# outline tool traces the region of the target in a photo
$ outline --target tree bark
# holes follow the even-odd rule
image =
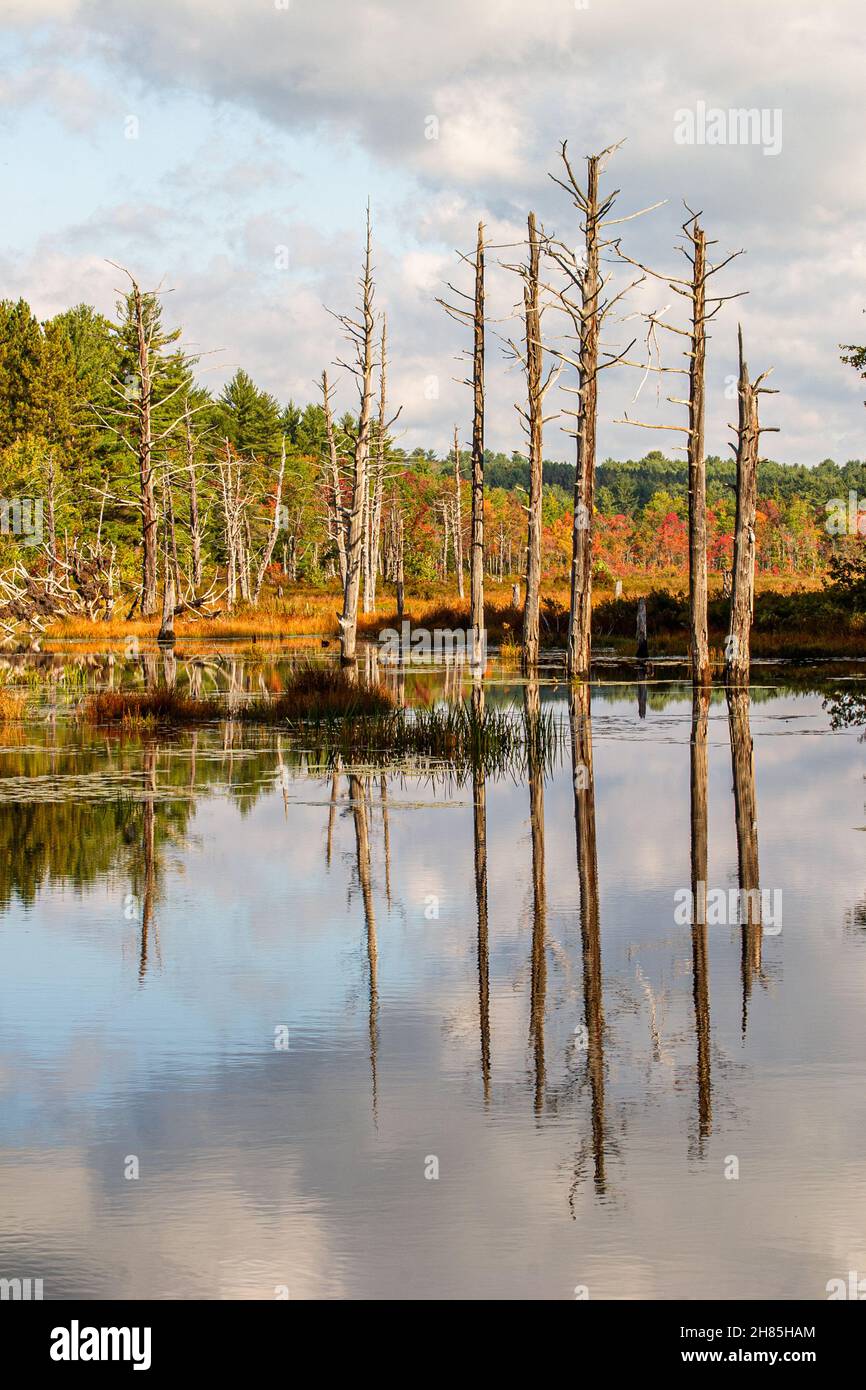
[[[147,331],[142,293],[137,282],[133,281],[133,304],[139,366],[139,393],[137,413],[138,435],[138,455],[142,525],[142,567],[141,612],[143,617],[151,617],[157,612],[157,515],[154,480],[152,425],[152,384]]]
[[[253,605],[258,603],[265,576],[272,559],[273,553],[279,536],[282,493],[286,461],[286,441],[283,435],[281,449],[281,455],[274,502],[274,513],[268,539],[260,563],[257,573],[252,597]]]
[[[348,531],[347,569],[341,618],[341,660],[347,664],[355,661],[359,594],[362,572],[372,391],[374,325],[371,220],[367,210],[365,260],[362,281],[361,320],[349,325],[356,352],[356,370],[359,382],[360,406],[353,461],[352,497]]]
[[[593,520],[596,444],[600,312],[599,239],[599,155],[587,158],[587,183],[584,212],[585,266],[582,284],[579,359],[579,412],[577,424],[577,454],[575,484],[569,632],[567,655],[568,673],[572,679],[589,679],[591,663],[591,617]]]
[[[345,587],[347,567],[346,546],[346,520],[343,506],[341,482],[336,437],[330,400],[330,389],[327,371],[322,372],[322,384],[323,406],[328,454],[329,481],[333,496],[332,505],[329,509],[334,519],[334,537],[337,548],[341,584]]]
[[[691,348],[689,362],[689,420],[688,443],[689,503],[689,573],[690,659],[693,680],[707,685],[711,681],[707,620],[707,530],[706,507],[705,415],[706,299],[706,234],[695,218],[689,233],[693,246],[692,313]]]
[[[376,594],[381,534],[381,523],[386,461],[387,397],[387,320],[383,314],[382,325],[380,375],[380,391],[376,451],[371,491],[365,578],[364,612],[375,611]]]
[[[523,647],[522,658],[524,670],[529,670],[537,665],[539,650],[539,621],[541,565],[542,445],[542,429],[543,391],[542,382],[543,356],[539,307],[539,275],[540,247],[534,212],[530,212],[528,219],[528,264],[524,284],[524,298],[527,378],[530,486],[529,492],[526,584],[523,620]]]
[[[473,664],[480,666],[484,637],[484,478],[485,346],[484,307],[485,302],[484,267],[484,225],[479,221],[476,247],[472,371],[473,399],[470,581],[470,618],[472,630]]]
[[[460,460],[459,439],[457,426],[454,428],[454,475],[455,483],[454,506],[454,534],[455,562],[457,575],[458,597],[462,600],[464,596],[464,584],[463,535]]]
[[[755,554],[756,545],[755,526],[757,499],[757,474],[760,430],[759,421],[758,392],[749,377],[748,367],[744,357],[742,331],[741,326],[738,331],[739,355],[739,378],[738,387],[739,409],[737,455],[735,538],[729,636],[726,651],[726,679],[729,684],[748,686],[750,676],[750,632],[754,607]]]
[[[194,446],[191,416],[187,400],[184,416],[187,472],[189,477],[190,511],[190,531],[193,587],[197,591],[201,585],[203,577],[202,562],[202,543]]]

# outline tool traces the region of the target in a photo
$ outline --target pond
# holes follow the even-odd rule
[[[153,658],[79,654],[18,658],[13,673],[33,695],[24,719],[0,727],[0,1277],[42,1279],[45,1298],[826,1298],[828,1281],[866,1270],[866,1089],[863,1085],[866,909],[863,669],[758,667],[750,695],[695,697],[673,670],[656,665],[641,682],[610,672],[572,694],[554,666],[531,686],[493,662],[485,698],[529,720],[540,706],[560,730],[555,748],[515,769],[454,776],[436,765],[322,762],[280,732],[227,722],[174,734],[154,728],[96,729],[78,717],[84,691],[154,679]],[[245,690],[276,690],[289,655],[221,653],[178,659],[179,679],[225,689],[227,706]],[[459,671],[413,671],[402,687],[407,699],[454,699],[466,692]]]

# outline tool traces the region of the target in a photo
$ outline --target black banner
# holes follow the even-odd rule
[[[329,1329],[321,1367],[333,1375],[335,1348],[355,1351],[357,1343],[331,1340],[343,1327],[350,1338],[355,1315],[351,1306],[302,1302],[142,1303],[49,1303],[4,1301],[0,1306],[0,1321],[6,1346],[23,1368],[59,1377],[99,1375],[100,1371],[141,1376],[183,1372],[250,1370],[267,1362],[291,1370],[317,1352],[316,1326]],[[840,1302],[594,1302],[587,1299],[550,1313],[558,1330],[577,1338],[570,1346],[576,1370],[598,1360],[612,1372],[623,1370],[701,1372],[709,1367],[774,1369],[800,1366],[824,1373],[850,1365],[859,1352],[864,1324],[857,1310]],[[443,1375],[455,1372],[456,1343],[430,1320],[437,1315],[424,1305],[402,1305],[400,1341],[413,1332],[424,1337],[424,1379],[441,1364]],[[488,1304],[484,1315],[490,1318],[479,1353],[487,1363],[509,1365],[516,1345],[516,1327],[508,1304],[509,1334],[499,1353],[491,1334],[496,1328],[497,1308]],[[459,1304],[448,1304],[453,1331],[463,1345],[470,1328],[461,1329]],[[530,1355],[541,1354],[536,1330]],[[369,1345],[370,1325],[365,1324],[362,1334]]]

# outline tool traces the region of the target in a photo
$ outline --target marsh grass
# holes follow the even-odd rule
[[[0,688],[0,722],[12,721],[22,717],[26,705],[27,697],[25,693],[7,688]]]
[[[297,721],[339,719],[381,716],[394,709],[393,699],[383,685],[359,682],[351,672],[335,666],[306,664],[293,671],[282,691],[272,697],[250,697],[229,709],[222,700],[214,697],[195,698],[167,688],[144,691],[103,691],[91,696],[84,705],[85,718],[98,724],[134,724],[185,727],[209,723],[228,718],[245,722],[278,725]]]
[[[861,653],[866,635],[866,616],[821,587],[821,577],[757,575],[752,651],[757,656]],[[272,593],[255,609],[243,606],[210,619],[181,616],[176,621],[177,636],[191,649],[198,643],[204,649],[221,640],[256,644],[294,640],[336,648],[339,638],[338,612],[342,600],[336,589],[300,588],[281,598]],[[638,596],[647,598],[651,654],[683,654],[687,648],[688,612],[685,577],[678,572],[625,575],[623,598],[613,599],[609,586],[598,583],[593,588],[593,623],[595,640],[633,645]],[[135,636],[148,642],[156,640],[158,621],[112,619],[95,623],[78,617],[62,620],[48,628],[45,639],[88,640],[100,647]],[[465,629],[469,622],[469,604],[443,585],[421,594],[407,595],[404,617],[415,627]],[[485,601],[485,623],[489,642],[500,643],[507,660],[517,660],[511,649],[519,645],[523,610],[511,604],[509,583],[488,590]],[[554,581],[545,586],[541,611],[541,646],[560,648],[568,637],[569,599],[567,584]],[[376,612],[359,615],[358,636],[374,642],[385,628],[399,629],[400,623],[391,594],[382,593]],[[713,642],[722,643],[728,629],[729,600],[722,596],[720,575],[710,576],[709,625]]]

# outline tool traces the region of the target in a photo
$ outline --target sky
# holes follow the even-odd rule
[[[372,206],[378,307],[389,316],[391,408],[403,407],[395,432],[402,446],[447,449],[455,425],[469,439],[471,400],[460,355],[466,337],[435,302],[448,283],[470,288],[458,252],[471,250],[479,218],[488,230],[488,445],[508,452],[523,445],[516,405],[525,388],[504,341],[520,334],[518,277],[506,267],[520,259],[528,211],[570,246],[580,239],[578,212],[556,182],[563,139],[578,169],[584,156],[624,140],[605,170],[603,189],[622,189],[613,215],[625,216],[665,199],[664,205],[619,227],[625,253],[657,270],[682,276],[687,264],[676,248],[687,207],[700,212],[718,260],[741,247],[745,253],[714,277],[720,295],[746,294],[723,304],[713,324],[707,367],[707,450],[727,454],[738,321],[742,322],[752,373],[771,367],[778,394],[763,402],[768,455],[804,464],[864,457],[863,382],[839,357],[839,343],[866,342],[866,172],[862,136],[863,24],[856,0],[820,6],[789,0],[696,7],[685,0],[536,0],[447,0],[409,5],[377,0],[0,0],[0,176],[4,193],[0,241],[0,297],[25,297],[42,318],[83,300],[112,315],[121,277],[108,261],[127,266],[146,288],[164,287],[169,321],[182,325],[187,348],[202,353],[201,379],[216,391],[241,366],[282,402],[315,400],[319,374],[346,353],[335,316],[355,304],[367,198]],[[667,376],[663,392],[633,368],[613,367],[600,378],[599,457],[634,457],[678,443],[678,435],[613,422],[684,423]],[[608,321],[604,347],[641,359],[648,310],[682,323],[682,304],[663,282],[649,278],[621,302],[622,318]],[[544,456],[572,460],[567,367],[548,395]],[[544,323],[551,346],[567,352],[566,326],[549,310]],[[340,409],[356,404],[353,380],[334,368]],[[682,340],[663,333],[664,363],[681,366]],[[628,265],[609,265],[616,291],[635,278]],[[748,130],[727,113],[758,112]]]

